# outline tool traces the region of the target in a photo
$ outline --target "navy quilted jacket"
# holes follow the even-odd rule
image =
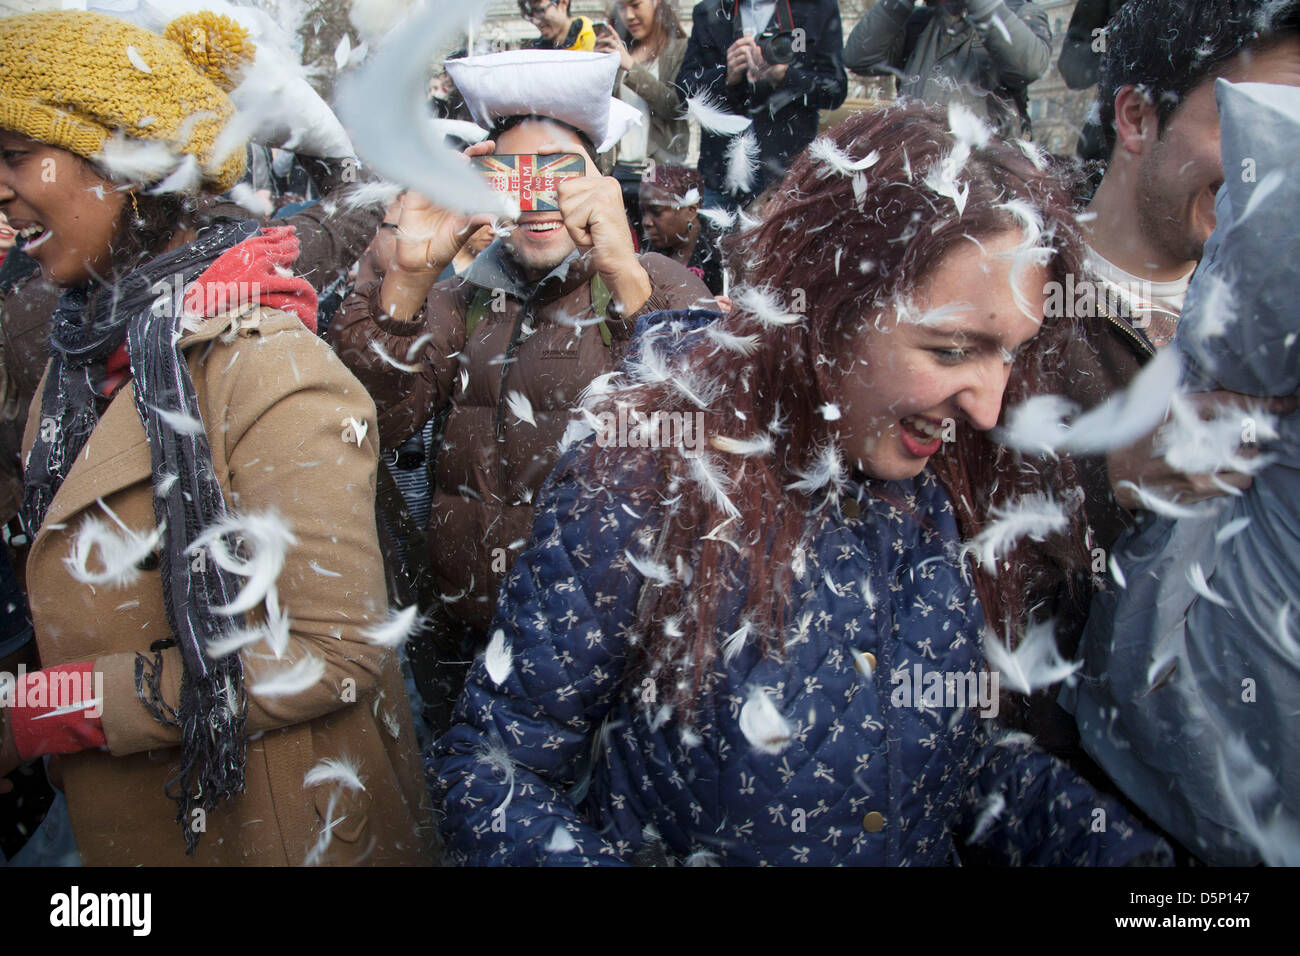
[[[957,862],[962,841],[980,844],[983,858],[1023,864],[1113,864],[1166,857],[1167,848],[1052,758],[1033,749],[1024,735],[991,736],[975,710],[904,698],[894,676],[921,672],[978,673],[984,664],[980,641],[983,619],[973,588],[952,556],[957,530],[946,493],[928,472],[912,482],[849,486],[839,505],[809,513],[817,534],[791,602],[783,656],[763,658],[750,641],[725,663],[719,654],[715,682],[701,702],[694,726],[686,727],[654,702],[650,687],[626,685],[622,670],[643,578],[627,558],[647,553],[650,534],[662,519],[657,494],[641,497],[588,486],[571,471],[572,455],[563,459],[538,499],[533,540],[506,578],[493,628],[502,630],[513,664],[500,687],[490,678],[483,657],[474,663],[453,727],[434,747],[430,770],[446,804],[443,827],[454,857],[473,864],[599,864],[643,860],[649,849],[687,863],[774,864],[940,865]],[[766,751],[752,744],[742,728],[742,712],[761,691],[793,728],[789,738]],[[627,468],[641,468],[648,460],[629,453]]]

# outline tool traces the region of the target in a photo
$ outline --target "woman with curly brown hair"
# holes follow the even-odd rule
[[[1067,372],[1052,361],[1072,327],[1044,315],[1045,287],[1075,268],[1080,253],[1064,193],[1031,151],[1003,143],[960,108],[948,118],[914,105],[859,115],[838,126],[798,158],[757,226],[737,239],[733,257],[745,259],[732,313],[719,317],[675,314],[646,334],[622,381],[606,384],[587,409],[592,436],[569,450],[538,500],[534,537],[502,589],[492,642],[471,673],[454,728],[436,746],[434,768],[446,803],[445,833],[460,858],[479,863],[615,863],[651,859],[738,864],[948,864],[974,853],[1013,864],[1104,864],[1167,856],[1167,849],[1053,759],[981,722],[998,710],[996,673],[985,672],[985,631],[1023,633],[1027,613],[1016,601],[1036,569],[1025,539],[972,577],[961,546],[1012,503],[1038,491],[1072,503],[1068,464],[1048,472],[1025,466],[986,437],[1010,397],[1049,390]],[[1078,512],[1062,509],[1057,546],[1065,555],[1082,552]],[[1111,824],[1095,831],[1093,808],[1104,808]]]

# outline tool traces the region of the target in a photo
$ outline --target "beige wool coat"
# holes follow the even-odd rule
[[[408,864],[432,863],[436,838],[403,682],[395,654],[364,641],[360,631],[385,619],[388,609],[374,517],[377,427],[373,401],[332,352],[293,315],[252,305],[240,315],[209,318],[181,340],[198,398],[218,479],[232,511],[277,511],[296,538],[276,584],[291,621],[290,647],[278,662],[264,641],[241,649],[247,705],[245,791],[206,815],[197,851],[187,858],[175,803],[163,793],[179,762],[179,732],[151,717],[136,694],[135,661],[154,642],[171,636],[156,562],[142,561],[138,578],[126,588],[77,583],[65,565],[81,523],[92,515],[113,526],[107,510],[136,532],[155,528],[151,453],[129,383],[114,397],[55,497],[30,549],[26,575],[42,667],[89,661],[103,677],[103,725],[108,747],[60,757],[75,840],[86,865],[188,865]],[[324,677],[306,690],[289,696],[260,696],[251,688],[309,653],[325,663]],[[305,788],[304,775],[324,757],[354,761],[364,791],[327,783]],[[175,706],[183,670],[178,648],[162,650],[164,697]],[[38,387],[23,444],[26,457],[40,421]]]

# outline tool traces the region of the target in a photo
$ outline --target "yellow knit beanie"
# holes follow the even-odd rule
[[[164,37],[106,14],[62,10],[0,18],[0,126],[91,159],[119,129],[128,139],[160,141],[178,154],[194,155],[202,171],[204,185],[218,193],[229,189],[244,175],[245,151],[240,143],[223,156],[212,155],[215,141],[235,111],[226,91],[234,87],[239,69],[252,59],[254,47],[243,28],[227,17],[207,12],[185,15],[169,24]]]

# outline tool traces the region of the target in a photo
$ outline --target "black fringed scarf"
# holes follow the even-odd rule
[[[166,529],[159,564],[167,617],[184,669],[177,709],[168,706],[161,694],[162,654],[156,643],[152,661],[141,653],[136,660],[136,689],[146,709],[160,722],[181,728],[182,764],[165,791],[178,805],[177,819],[192,854],[203,828],[195,824],[195,810],[212,811],[220,800],[243,790],[245,752],[243,674],[237,651],[214,661],[206,655],[206,644],[241,623],[237,618],[213,614],[212,607],[229,604],[239,584],[213,561],[192,563],[186,549],[204,528],[226,516],[226,503],[214,471],[205,429],[177,432],[164,418],[165,413],[202,421],[195,388],[179,346],[183,308],[176,292],[196,280],[222,253],[257,233],[257,222],[219,223],[204,230],[194,242],[151,260],[111,285],[67,290],[53,314],[50,366],[41,403],[41,425],[26,468],[23,521],[33,536],[40,527],[57,492],[108,403],[98,392],[109,356],[126,341],[137,409],[150,444],[154,476],[177,476],[166,495],[153,495],[157,525]]]

